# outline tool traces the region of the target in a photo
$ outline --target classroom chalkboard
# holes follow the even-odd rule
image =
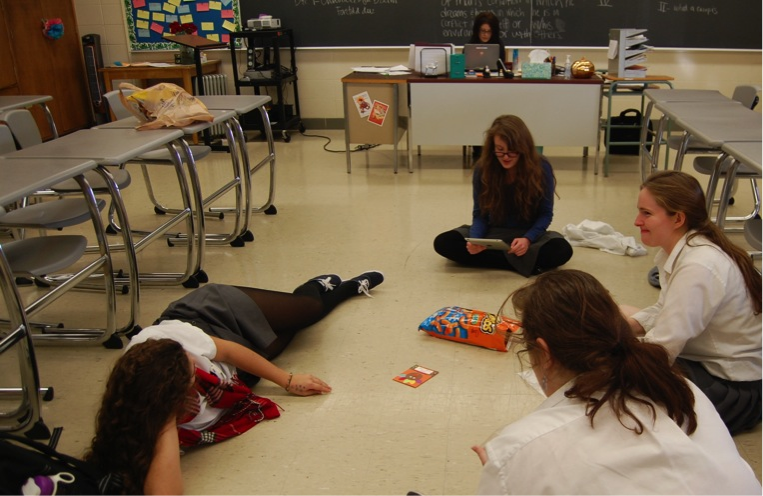
[[[501,20],[501,37],[506,46],[565,47],[607,47],[609,28],[643,28],[648,30],[649,45],[661,48],[761,49],[761,0],[240,0],[242,25],[246,26],[246,20],[265,14],[280,19],[282,28],[293,28],[296,46],[301,47],[363,47],[406,46],[418,42],[464,44],[470,36],[473,19],[480,11],[493,11]]]

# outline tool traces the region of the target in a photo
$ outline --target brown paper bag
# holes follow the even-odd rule
[[[179,86],[171,83],[161,83],[145,89],[124,82],[119,84],[121,102],[130,112],[143,123],[135,128],[140,130],[157,129],[164,127],[184,127],[196,122],[211,122],[214,118],[202,102]],[[126,96],[122,90],[133,90],[132,94]]]

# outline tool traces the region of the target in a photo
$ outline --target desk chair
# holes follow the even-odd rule
[[[18,365],[20,388],[3,388],[0,392],[3,398],[19,398],[19,402],[12,410],[0,412],[0,431],[25,433],[28,437],[42,439],[50,437],[50,432],[41,417],[40,382],[33,345],[23,304],[13,280],[13,273],[5,257],[7,245],[0,245],[0,288],[11,326],[9,333],[3,333],[0,339],[0,356],[15,352]],[[52,399],[52,389],[48,389],[45,399]],[[23,241],[13,243],[23,243]]]

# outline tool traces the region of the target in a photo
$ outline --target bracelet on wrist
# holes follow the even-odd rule
[[[293,373],[289,373],[289,377],[286,384],[285,388],[284,388],[286,392],[290,392],[289,390],[293,377]]]

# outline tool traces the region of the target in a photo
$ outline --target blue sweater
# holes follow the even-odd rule
[[[548,161],[543,158],[541,164],[544,174],[544,195],[538,204],[533,216],[529,221],[520,219],[518,213],[507,206],[503,224],[497,226],[491,222],[488,214],[482,215],[479,206],[479,197],[482,186],[480,178],[481,172],[481,167],[475,167],[473,175],[473,220],[470,229],[470,237],[482,238],[486,237],[491,228],[526,229],[524,236],[534,242],[543,235],[551,223],[553,216],[554,194],[554,182],[552,168]],[[506,185],[508,197],[514,194],[516,185]]]

